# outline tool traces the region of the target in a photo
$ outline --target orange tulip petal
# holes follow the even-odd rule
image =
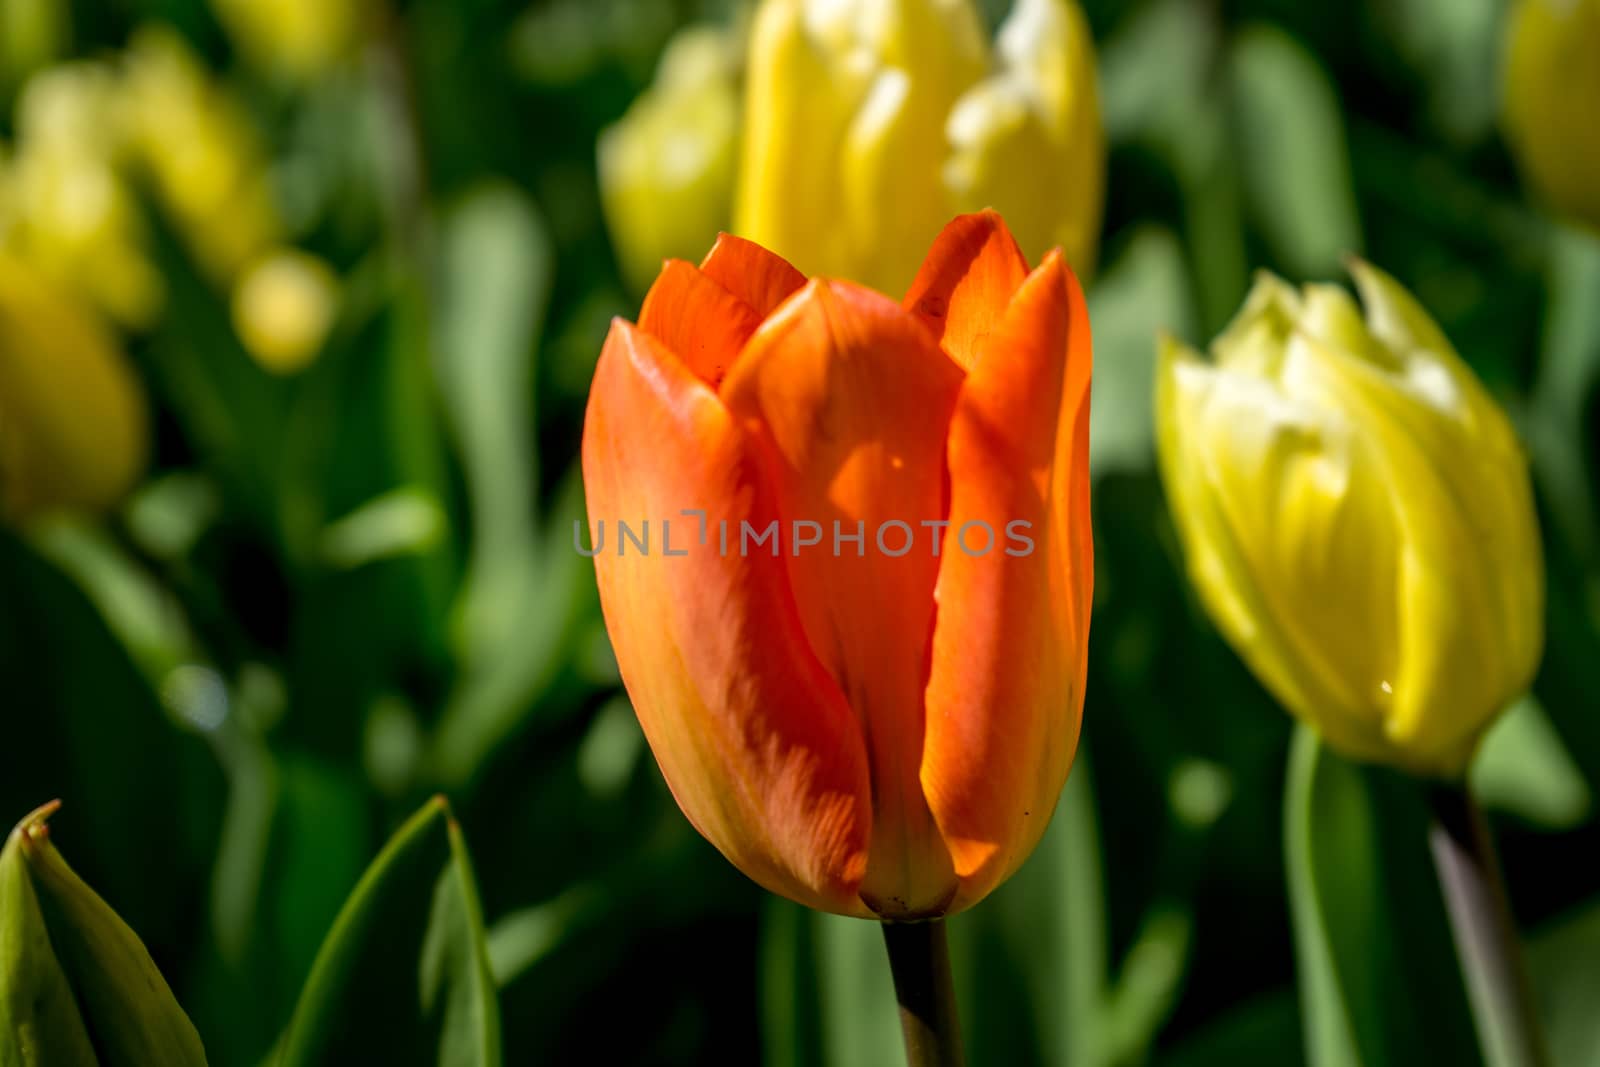
[[[871,791],[866,751],[858,719],[808,644],[781,559],[719,551],[718,523],[766,525],[775,510],[751,444],[716,395],[656,339],[620,320],[614,324],[598,363],[584,430],[583,468],[591,525],[606,522],[612,541],[603,545],[597,528],[591,533],[601,603],[622,676],[663,775],[689,820],[742,871],[767,888],[813,908],[867,916],[858,894],[870,847]],[[616,536],[615,521],[652,524],[651,555]],[[684,508],[704,508],[707,522],[680,515]]]
[[[902,305],[918,317],[939,338],[946,352],[969,372],[973,368],[984,337],[1001,323],[1014,296],[1028,274],[1027,262],[1000,215],[992,210],[959,216],[944,228],[926,257]]]
[[[729,408],[766,447],[782,530],[784,552],[806,634],[862,721],[873,770],[875,814],[871,856],[861,895],[881,914],[905,917],[939,911],[955,888],[950,860],[929,815],[918,778],[923,730],[923,699],[937,562],[928,546],[934,531],[920,524],[944,519],[944,436],[963,374],[916,321],[887,298],[849,283],[814,280],[761,327],[721,391]],[[794,535],[796,521],[817,524],[799,533],[821,541],[807,548]],[[907,527],[886,529],[887,554],[877,542],[881,524],[893,520]],[[847,536],[862,532],[862,542],[835,540],[835,530]],[[898,555],[908,534],[916,540],[911,550]]]
[[[638,327],[657,339],[682,360],[695,375],[716,388],[733,364],[746,341],[760,325],[763,317],[742,299],[687,261],[669,259],[644,299]]]
[[[952,536],[971,523],[986,523],[996,532],[996,550],[982,556],[960,551],[944,554],[937,584],[938,617],[933,643],[922,779],[931,809],[951,851],[962,886],[953,911],[983,898],[1030,854],[1049,820],[1076,750],[1084,691],[1087,635],[1093,576],[1088,504],[1087,433],[1091,349],[1087,315],[1080,288],[1057,251],[1026,280],[998,325],[979,344],[979,361],[962,388],[949,435]],[[1029,522],[1013,530],[1031,540],[1032,548],[1006,535],[1007,523]],[[973,547],[982,543],[980,528],[973,527]]]
[[[763,317],[770,315],[781,303],[805,284],[806,277],[786,260],[755,243],[724,232],[700,265],[701,271],[739,297]]]

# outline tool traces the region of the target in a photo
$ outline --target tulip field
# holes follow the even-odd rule
[[[1600,315],[1600,0],[521,0],[0,0],[0,1067],[220,1067],[762,1064],[771,1067],[1600,1067]]]

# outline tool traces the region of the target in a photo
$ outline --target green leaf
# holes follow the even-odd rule
[[[1308,1067],[1381,1067],[1426,1061],[1468,1065],[1482,1063],[1436,877],[1428,857],[1426,785],[1390,772],[1349,763],[1322,746],[1311,729],[1301,726],[1292,745],[1285,794],[1286,863]]]
[[[1593,296],[1600,288],[1600,239],[1586,231],[1552,228],[1545,269],[1549,303],[1543,322],[1537,377],[1527,412],[1519,428],[1528,441],[1534,472],[1557,531],[1575,552],[1585,555],[1593,551],[1597,536],[1594,492],[1585,463],[1585,412],[1600,374],[1600,303]]]
[[[293,384],[268,373],[249,357],[233,330],[224,296],[201,274],[183,249],[183,241],[166,222],[161,211],[150,212],[153,259],[167,287],[167,310],[147,345],[135,351],[143,354],[145,370],[158,397],[171,412],[191,445],[220,476],[232,500],[266,532],[281,534],[275,496],[285,438],[285,418]]]
[[[52,1063],[75,1067],[95,1067],[97,1062],[71,987],[55,954],[20,847],[18,833],[11,834],[0,853],[0,1067],[51,1067]]]
[[[872,1067],[903,1062],[904,1054],[897,1004],[879,922],[816,912],[777,898],[765,902],[762,918],[761,957],[762,1037],[768,1062],[778,1067],[825,1063],[833,1067]]]
[[[171,670],[196,657],[194,641],[180,605],[172,595],[152,578],[101,526],[78,518],[58,517],[35,525],[28,533],[32,547],[71,578],[92,601],[108,627],[137,662],[152,685],[160,685]]]
[[[1101,101],[1108,137],[1114,144],[1138,138],[1160,141],[1171,137],[1185,122],[1204,82],[1217,44],[1216,28],[1203,9],[1184,0],[1165,0],[1142,6],[1122,22],[1101,51]]]
[[[879,922],[814,912],[810,916],[815,947],[824,1062],[837,1067],[878,1067],[903,1061],[904,1049],[897,1004],[883,936]]]
[[[1102,1044],[1102,1062],[1112,1064],[1145,1063],[1149,1050],[1177,1004],[1195,936],[1195,919],[1190,907],[1170,904],[1153,907],[1145,916],[1132,946],[1126,955],[1117,981],[1108,993]]]
[[[536,350],[553,275],[553,253],[543,220],[529,197],[510,185],[487,184],[468,193],[444,214],[438,267],[437,376],[466,475],[470,499],[473,537],[466,574],[454,607],[454,646],[464,669],[442,715],[431,752],[434,779],[446,788],[463,784],[523,722],[541,694],[561,672],[571,639],[593,613],[592,567],[571,548],[571,525],[582,516],[582,486],[576,464],[557,488],[549,515],[541,521],[535,396]]]
[[[501,1062],[499,1007],[489,963],[477,890],[465,844],[443,798],[434,798],[400,828],[357,885],[325,941],[282,1040],[276,1061],[281,1067],[368,1062],[391,1064],[496,1065]],[[352,1026],[352,1020],[382,1020],[381,1025]]]
[[[27,811],[43,796],[60,796],[70,805],[75,863],[83,877],[101,891],[150,944],[167,951],[183,943],[188,919],[172,902],[201,892],[221,806],[221,784],[203,740],[179,728],[166,713],[147,679],[82,589],[8,531],[0,530],[0,702],[7,739],[0,749],[0,810]],[[151,865],[149,856],[161,855],[162,863]]]
[[[420,487],[403,486],[381,493],[323,529],[320,556],[325,564],[335,569],[352,569],[381,560],[412,555],[424,555],[438,547],[447,534],[448,518],[436,497]]]
[[[100,1062],[107,1067],[141,1067],[155,1063],[169,1067],[204,1067],[207,1058],[195,1027],[181,1008],[143,943],[122,918],[72,870],[50,839],[46,821],[58,805],[53,803],[28,816],[13,834],[34,887],[38,906],[63,975],[75,996],[86,1028],[92,1036]]]
[[[213,953],[202,960],[202,971],[192,982],[191,1006],[217,1062],[261,1063],[280,1035],[283,1023],[293,1010],[327,932],[361,873],[370,844],[370,805],[357,772],[294,752],[273,753],[262,739],[246,729],[245,694],[236,685],[231,696],[234,711],[214,737],[229,785],[222,837],[218,845],[210,890]],[[239,1004],[251,1004],[251,1011],[240,1012]]]
[[[1499,102],[1499,80],[1488,75],[1498,63],[1503,34],[1504,5],[1497,0],[1396,0],[1371,7],[1372,13],[1408,63],[1421,73],[1429,111],[1435,126],[1453,140],[1471,145],[1492,131]]]
[[[1337,272],[1342,256],[1362,249],[1348,148],[1336,90],[1316,58],[1291,36],[1275,27],[1251,26],[1238,33],[1229,61],[1232,115],[1249,216],[1262,233],[1275,256],[1290,273],[1302,277],[1319,277]]]
[[[1544,927],[1529,940],[1528,955],[1533,984],[1555,1067],[1592,1067],[1596,1049],[1600,1049],[1600,1015],[1594,1008],[1600,1001],[1600,900],[1592,902]]]
[[[1486,735],[1469,771],[1473,793],[1484,806],[1511,812],[1546,830],[1573,830],[1587,820],[1593,806],[1590,789],[1537,699],[1529,694],[1504,712]]]
[[[1088,303],[1094,331],[1095,364],[1094,401],[1091,411],[1090,463],[1095,476],[1114,471],[1137,473],[1149,470],[1154,455],[1152,394],[1156,350],[1153,333],[1161,328],[1179,336],[1195,336],[1197,323],[1181,245],[1169,230],[1142,226],[1091,291]]]
[[[1047,829],[1034,853],[1017,873],[980,904],[950,920],[953,963],[969,1048],[976,1062],[1045,1062],[1087,1065],[1099,1062],[1107,991],[1106,909],[1095,797],[1086,754],[1080,752]]]
[[[469,193],[443,215],[438,283],[436,375],[466,472],[472,512],[473,548],[459,606],[458,643],[467,662],[522,641],[511,627],[524,601],[537,595],[536,517],[539,476],[535,414],[535,344],[542,326],[553,268],[553,256],[542,219],[528,197],[511,185],[489,184]]]
[[[809,910],[773,894],[763,900],[760,940],[760,992],[763,1063],[768,1067],[799,1067],[822,1062],[821,1049],[819,989]]]
[[[538,559],[537,594],[522,598],[516,616],[504,632],[517,638],[502,651],[469,669],[445,705],[432,740],[430,770],[436,783],[451,788],[469,781],[491,755],[526,724],[536,707],[547,715],[553,707],[574,707],[575,701],[542,700],[571,663],[573,645],[586,637],[600,613],[592,563],[573,549],[574,524],[584,521],[583,487],[578,463],[574,463],[559,489],[537,543]]]

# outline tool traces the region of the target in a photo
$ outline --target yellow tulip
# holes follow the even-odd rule
[[[163,205],[183,233],[195,255],[216,281],[228,281],[275,241],[280,227],[268,177],[268,160],[254,130],[237,102],[218,86],[179,34],[163,27],[145,27],[136,33],[127,54],[124,92],[127,124],[134,161],[150,174]]]
[[[1458,776],[1494,715],[1532,681],[1543,642],[1543,566],[1526,461],[1507,419],[1420,304],[1390,276],[1358,260],[1351,266],[1366,312],[1339,286],[1309,285],[1298,291],[1271,275],[1261,276],[1241,312],[1212,346],[1210,362],[1172,340],[1163,341],[1156,400],[1160,465],[1192,581],[1220,630],[1279,701],[1345,754],[1427,775]]]
[[[1600,139],[1594,136],[1595,115],[1600,112],[1600,0],[1520,0],[1508,20],[1503,71],[1503,122],[1512,151],[1531,184],[1557,209],[1600,229]]]
[[[744,142],[736,198],[735,230],[792,260],[804,271],[852,278],[887,291],[900,291],[912,280],[930,238],[954,214],[992,206],[1008,218],[1025,253],[1035,258],[1058,244],[1080,271],[1091,267],[1102,210],[1105,151],[1095,85],[1094,55],[1086,21],[1073,0],[1019,0],[999,33],[994,56],[970,0],[874,0],[856,5],[819,0],[765,0],[755,17],[748,61]]]
[[[363,12],[360,0],[212,0],[211,6],[236,45],[255,65],[294,81],[306,80],[328,70],[349,54],[357,38]]]
[[[123,326],[147,326],[159,311],[164,299],[164,284],[144,253],[142,225],[133,196],[118,171],[122,147],[118,121],[118,87],[114,70],[103,63],[77,62],[52,67],[28,81],[17,103],[17,145],[10,164],[0,160],[0,248],[28,262],[60,285],[85,298]]]
[[[0,255],[0,518],[18,521],[49,510],[110,507],[128,490],[144,466],[147,435],[146,409],[140,385],[111,336],[93,317],[29,269]]]
[[[730,32],[714,27],[692,27],[677,34],[664,53],[653,85],[637,98],[623,117],[602,133],[598,146],[598,170],[605,214],[625,277],[639,293],[648,288],[666,259],[695,256],[728,226],[739,135],[739,98],[736,45]]]

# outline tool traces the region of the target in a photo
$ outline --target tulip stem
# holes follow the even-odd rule
[[[960,1067],[964,1064],[945,924],[942,919],[918,922],[884,922],[882,926],[897,996],[909,1067]]]
[[[1490,1067],[1549,1067],[1549,1056],[1537,1017],[1535,1002],[1495,848],[1484,815],[1464,784],[1434,787],[1430,795],[1434,817],[1430,832],[1430,841],[1485,1058]]]

